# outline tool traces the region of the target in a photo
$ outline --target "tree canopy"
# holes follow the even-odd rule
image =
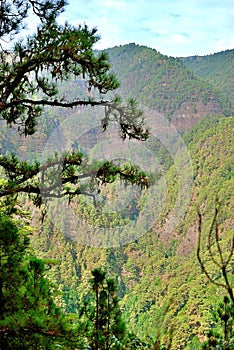
[[[29,234],[31,229],[18,220],[17,221],[5,216],[0,213],[0,349],[34,349],[40,346],[47,346],[47,348],[59,341],[65,342],[71,338],[71,331],[65,318],[61,311],[54,302],[51,284],[45,277],[46,268],[44,262],[32,255],[29,246]]]
[[[99,39],[96,28],[90,30],[86,25],[75,27],[67,23],[63,25],[58,23],[57,19],[67,2],[60,0],[51,1],[43,0],[35,1],[31,0],[23,1],[13,0],[1,2],[0,43],[1,47],[0,56],[0,118],[10,126],[17,126],[20,134],[27,136],[35,133],[38,119],[42,114],[45,106],[57,106],[63,108],[75,108],[85,106],[103,106],[104,110],[101,125],[105,131],[110,122],[116,122],[119,126],[120,135],[123,140],[127,137],[145,141],[149,132],[144,126],[143,112],[138,108],[134,99],[124,103],[118,96],[111,99],[104,99],[105,94],[118,88],[119,83],[114,75],[110,73],[110,66],[106,52],[97,53],[93,50],[93,46]],[[16,194],[20,192],[33,193],[36,198],[35,202],[40,205],[41,201],[41,189],[44,196],[52,196],[75,195],[80,194],[79,181],[80,168],[85,162],[83,155],[78,151],[71,154],[62,155],[62,160],[56,157],[42,165],[37,163],[31,165],[26,162],[21,162],[14,156],[0,156],[0,165],[4,170],[7,181],[1,186],[0,197]],[[136,168],[116,166],[109,162],[99,164],[94,173],[89,169],[82,177],[93,177],[99,181],[108,182],[117,177],[130,182],[142,185],[146,185],[146,178],[142,173],[138,173]],[[60,91],[59,84],[70,79],[82,79],[86,81],[87,93],[86,98],[77,97],[70,99]],[[39,22],[36,32],[23,40],[18,40],[18,35],[24,27],[30,8]],[[56,169],[61,168],[60,182],[56,179],[40,189],[39,173],[47,171],[51,179],[51,169]],[[62,189],[58,195],[55,191],[62,182]],[[7,47],[13,46],[12,50],[6,49],[6,41],[8,41]],[[68,182],[72,187],[67,187]],[[97,171],[100,167],[102,171]]]

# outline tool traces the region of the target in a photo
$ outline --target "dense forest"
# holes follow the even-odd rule
[[[117,47],[107,50],[112,64],[112,69],[120,79],[121,83],[121,92],[126,96],[137,96],[140,102],[167,115],[176,127],[183,130],[187,129],[193,125],[201,118],[210,113],[229,115],[233,115],[233,73],[233,50],[224,52],[216,55],[211,55],[214,59],[214,63],[204,59],[199,61],[200,71],[193,63],[193,58],[183,59],[165,56],[155,50],[145,47],[133,44]],[[206,75],[199,72],[202,70],[206,71]],[[180,122],[183,115],[183,123]],[[209,64],[209,70],[206,68]]]
[[[96,52],[92,47],[97,40],[96,31],[87,28],[57,25],[56,18],[65,5],[64,1],[28,1],[16,5],[18,15],[11,17],[12,6],[3,8],[4,19],[0,34],[2,40],[17,35],[30,8],[42,22],[36,34],[28,38],[26,43],[17,42],[13,53],[1,48],[0,76],[1,116],[0,145],[0,350],[41,349],[138,349],[165,350],[234,349],[234,246],[233,215],[234,211],[233,92],[233,63],[234,49],[202,57],[175,58],[162,55],[157,51],[134,43]]]
[[[234,93],[233,89],[234,89],[232,81],[232,74],[229,73],[234,69],[233,54],[233,50],[227,50],[215,54],[201,57],[197,56],[189,57],[182,59],[186,66],[191,70],[197,75],[204,78],[208,81],[213,84],[217,90],[228,95],[233,99]]]
[[[139,233],[138,238],[126,246],[108,249],[83,246],[66,237],[54,227],[53,222],[45,220],[43,227],[40,231],[36,231],[33,236],[33,245],[37,255],[44,259],[56,259],[60,256],[59,260],[50,272],[52,280],[58,284],[63,296],[61,303],[67,312],[77,312],[81,297],[88,288],[89,273],[100,266],[104,266],[109,275],[118,282],[118,294],[121,299],[121,304],[124,309],[123,314],[129,328],[135,331],[140,338],[146,340],[148,336],[153,339],[160,337],[162,343],[167,349],[172,331],[172,340],[171,349],[185,348],[192,349],[199,349],[199,341],[204,340],[210,326],[215,324],[213,313],[224,294],[224,290],[209,283],[197,260],[196,253],[198,230],[198,207],[204,207],[204,232],[207,232],[212,221],[217,197],[222,204],[219,214],[219,227],[222,232],[222,244],[227,255],[231,250],[231,243],[233,232],[233,168],[229,165],[233,163],[233,118],[207,116],[186,134],[185,138],[193,164],[194,185],[193,190],[193,199],[183,221],[171,232],[167,231],[166,224],[172,212],[177,193],[177,175],[175,166],[171,166],[166,175],[168,192],[163,210],[154,226],[150,232]],[[79,236],[87,234],[87,220],[93,224],[99,220],[99,214],[91,204],[80,201],[77,211],[82,219],[79,228]],[[209,260],[208,252],[204,252],[210,269],[216,274],[216,278],[221,278],[220,273]],[[116,214],[115,220],[122,222],[124,218]],[[107,192],[115,191],[114,184]],[[124,235],[130,234],[128,226]],[[206,245],[206,238],[204,233],[204,248]],[[38,223],[33,225],[38,227]]]

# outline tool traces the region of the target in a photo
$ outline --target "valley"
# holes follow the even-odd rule
[[[146,345],[132,345],[131,349],[202,349],[201,343],[207,339],[207,333],[211,327],[221,332],[222,324],[215,323],[213,315],[217,306],[226,294],[225,288],[210,282],[198,262],[197,253],[199,212],[203,217],[202,236],[202,254],[215,281],[223,283],[222,271],[216,267],[207,249],[207,237],[218,202],[217,227],[220,233],[220,247],[225,257],[232,251],[234,200],[234,143],[233,75],[234,49],[203,57],[174,58],[162,55],[158,51],[131,43],[127,45],[117,46],[107,50],[112,71],[121,83],[118,89],[105,95],[105,99],[119,94],[124,99],[135,98],[157,130],[147,141],[121,140],[118,128],[109,124],[105,135],[100,124],[104,111],[96,108],[75,108],[66,110],[59,107],[46,107],[38,122],[36,133],[28,138],[21,137],[14,126],[9,130],[2,120],[0,149],[2,156],[12,152],[23,160],[40,162],[48,152],[62,154],[65,148],[81,152],[95,160],[105,160],[112,157],[117,166],[123,159],[128,164],[135,160],[140,170],[149,172],[147,188],[140,185],[125,185],[119,180],[101,184],[95,200],[85,195],[86,188],[69,204],[59,199],[50,201],[42,221],[41,209],[34,206],[30,198],[18,195],[22,202],[22,210],[29,213],[30,226],[34,227],[30,240],[34,255],[48,262],[49,266],[46,276],[58,290],[55,299],[57,305],[72,319],[78,317],[83,299],[88,291],[92,270],[102,267],[108,276],[116,281],[120,308],[129,331]],[[84,80],[78,79],[62,83],[61,91],[73,99],[78,95],[89,96],[84,89]],[[233,287],[233,254],[228,266],[228,277]],[[186,194],[189,198],[183,211],[178,210],[184,205]],[[219,259],[218,251],[213,245],[214,256]],[[186,152],[186,164],[176,158],[182,159]],[[80,175],[91,169],[81,168]],[[141,225],[142,216],[147,224]],[[164,130],[159,130],[160,125],[165,125]],[[96,194],[96,186],[90,188]]]

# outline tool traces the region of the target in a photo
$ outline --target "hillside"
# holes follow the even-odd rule
[[[180,130],[184,131],[188,129],[207,114],[220,114],[231,115],[230,100],[226,101],[224,97],[219,95],[216,90],[209,82],[195,74],[185,66],[182,60],[176,58],[165,56],[154,50],[146,47],[133,44],[126,45],[112,48],[107,51],[111,61],[112,69],[119,79],[121,84],[120,92],[126,96],[135,97],[143,104],[162,113],[171,120],[174,125]]]
[[[139,241],[139,245],[131,249],[131,255],[134,259],[135,264],[130,265],[130,256],[127,265],[132,274],[132,279],[138,282],[130,288],[130,292],[125,298],[129,317],[141,334],[158,334],[155,325],[160,320],[162,333],[166,332],[168,327],[174,330],[173,349],[178,349],[179,345],[184,349],[191,349],[192,345],[188,346],[189,342],[197,349],[196,342],[197,337],[201,340],[204,336],[205,331],[211,321],[211,315],[207,310],[218,301],[219,292],[222,296],[222,290],[216,290],[210,285],[201,271],[196,259],[195,251],[197,239],[197,213],[196,206],[205,207],[205,220],[206,233],[211,221],[216,195],[222,202],[222,213],[220,217],[220,229],[223,230],[222,243],[226,245],[226,249],[230,249],[230,241],[233,234],[233,208],[234,202],[233,194],[234,176],[232,164],[234,164],[232,135],[234,126],[232,118],[213,121],[209,118],[199,123],[186,137],[194,168],[194,183],[193,200],[190,208],[180,226],[174,231],[165,236],[165,225],[160,225],[153,229],[154,234],[144,237]],[[172,168],[168,175],[174,174]],[[140,274],[136,273],[136,264]],[[168,310],[165,315],[163,310]]]
[[[204,56],[193,56],[185,58],[182,58],[182,60],[188,69],[189,69],[197,75],[203,78],[215,87],[219,94],[221,99],[226,99],[231,106],[231,110],[234,111],[234,82],[234,50],[226,50],[212,55]]]
[[[31,225],[35,228],[31,240],[36,255],[50,262],[47,275],[60,291],[56,295],[56,303],[74,318],[78,312],[82,297],[87,293],[91,270],[96,267],[103,267],[118,282],[118,292],[127,326],[141,338],[159,339],[166,350],[172,338],[171,349],[200,350],[199,341],[204,340],[208,330],[216,325],[211,315],[217,304],[223,297],[225,291],[209,283],[196,258],[198,207],[204,215],[203,236],[203,254],[210,270],[219,282],[222,278],[220,271],[215,270],[207,251],[205,238],[211,224],[217,197],[222,203],[218,218],[218,222],[221,233],[220,243],[226,257],[233,233],[234,205],[233,191],[234,181],[234,158],[233,145],[234,119],[230,115],[230,100],[225,92],[231,82],[220,74],[215,83],[210,78],[221,65],[219,55],[212,57],[214,64],[207,75],[191,67],[185,60],[164,56],[154,50],[133,44],[108,49],[113,71],[121,82],[120,92],[126,97],[134,97],[142,105],[157,112],[152,114],[158,121],[169,119],[184,136],[178,142],[182,147],[177,150],[177,138],[180,134],[168,124],[158,125],[159,133],[140,146],[137,142],[116,144],[116,130],[112,128],[106,139],[101,127],[93,127],[91,121],[100,115],[96,109],[86,110],[67,110],[47,108],[39,124],[38,132],[26,141],[16,135],[17,130],[1,127],[1,154],[12,151],[25,159],[40,158],[46,146],[52,151],[64,144],[70,148],[93,149],[90,154],[93,159],[99,154],[105,158],[105,146],[110,154],[115,151],[113,161],[136,159],[141,167],[146,165],[151,172],[149,189],[127,186],[119,182],[101,186],[96,202],[84,195],[69,204],[59,200],[51,202],[43,222],[41,212],[33,206],[29,199],[22,198],[23,210],[31,213],[32,220]],[[75,96],[84,93],[82,81],[70,81],[63,88],[63,92]],[[180,191],[185,195],[187,188],[181,180],[181,174],[187,176],[191,182],[188,194],[190,200],[182,214],[179,210],[185,200]],[[183,164],[183,150],[191,162],[189,169]],[[228,75],[231,60],[229,54],[226,61]],[[223,89],[218,89],[219,78]],[[141,222],[141,217],[146,218],[143,226]],[[233,281],[233,273],[228,275]]]
[[[112,48],[107,50],[110,60],[112,70],[119,79],[121,86],[118,92],[124,97],[134,97],[140,105],[150,108],[168,118],[179,131],[186,131],[208,114],[215,115],[234,115],[231,95],[233,90],[233,50],[209,56],[181,59],[165,56],[155,50],[145,47],[132,44],[122,46]],[[77,110],[67,110],[60,108],[46,108],[42,117],[38,122],[38,131],[32,138],[26,139],[18,136],[17,127],[7,131],[3,122],[1,132],[3,141],[2,152],[4,153],[6,149],[11,150],[21,156],[25,152],[27,158],[33,149],[39,154],[44,148],[46,141],[57,127],[62,124],[68,118],[80,112]],[[76,81],[72,80],[60,86],[61,94],[65,96],[69,94],[69,98],[74,99],[77,95],[87,99],[87,93],[83,79]],[[206,69],[211,59],[211,69]],[[212,83],[215,78],[216,84]],[[224,64],[221,63],[224,58]]]
[[[183,58],[182,59],[187,68],[188,68],[196,74],[210,82],[214,86],[221,91],[229,95],[233,100],[234,96],[234,86],[233,82],[234,78],[234,50],[228,50],[220,52],[211,55],[203,56],[194,56]]]
[[[38,255],[44,258],[58,259],[58,265],[49,271],[53,281],[57,283],[64,296],[60,298],[60,302],[68,312],[75,312],[79,306],[79,300],[86,290],[91,268],[99,266],[105,267],[109,274],[117,279],[126,319],[128,324],[142,338],[148,336],[155,338],[160,335],[163,343],[167,344],[171,331],[173,335],[172,350],[176,350],[179,346],[184,349],[199,349],[198,341],[203,339],[212,322],[212,315],[211,311],[223,294],[223,290],[216,288],[208,282],[201,270],[196,258],[195,250],[197,239],[197,205],[204,209],[204,231],[208,230],[213,213],[216,195],[222,203],[222,208],[219,218],[219,223],[222,233],[222,245],[228,251],[233,229],[231,223],[233,219],[233,192],[234,176],[232,164],[234,164],[233,153],[233,140],[234,122],[232,117],[219,119],[209,116],[198,123],[185,137],[192,161],[194,174],[194,184],[191,204],[182,222],[170,232],[166,228],[166,224],[172,213],[177,190],[177,172],[174,164],[166,174],[168,185],[168,195],[161,216],[150,232],[146,233],[128,245],[121,247],[107,249],[84,246],[64,237],[55,227],[52,212],[46,220],[43,228],[34,235],[33,243]],[[81,221],[78,232],[79,236],[87,235],[88,225],[98,225],[99,214],[91,204],[82,198],[77,208]],[[120,223],[123,218],[117,213],[114,220]],[[64,227],[67,236],[72,228]],[[123,231],[122,235],[128,235],[130,231]],[[108,192],[115,191],[112,185]],[[209,261],[211,268],[213,264]]]

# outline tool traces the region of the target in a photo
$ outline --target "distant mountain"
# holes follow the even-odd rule
[[[234,100],[234,50],[227,50],[221,52],[210,55],[204,56],[194,56],[183,58],[181,59],[187,67],[197,75],[211,82],[216,88],[221,90],[227,94]]]
[[[134,97],[141,103],[166,115],[178,129],[183,131],[188,129],[207,114],[218,114],[231,115],[230,99],[226,100],[209,81],[202,78],[186,67],[182,59],[170,57],[161,54],[155,50],[147,47],[133,44],[115,47],[107,50],[110,60],[112,69],[119,79],[121,83],[120,92],[126,96]]]
[[[62,210],[56,213],[56,207],[51,207],[42,225],[39,212],[35,209],[32,226],[37,227],[32,237],[32,243],[38,256],[55,262],[47,272],[49,277],[58,287],[61,292],[55,300],[69,313],[76,313],[82,296],[86,293],[91,270],[95,267],[102,267],[117,280],[124,314],[129,327],[141,337],[161,337],[162,345],[166,345],[172,336],[171,350],[184,349],[200,349],[198,342],[203,340],[208,329],[214,326],[212,312],[225,293],[208,282],[197,261],[196,254],[197,232],[197,208],[204,208],[204,238],[210,225],[217,195],[222,204],[219,220],[219,225],[222,233],[221,242],[227,255],[233,231],[234,202],[233,198],[234,172],[233,168],[234,160],[233,144],[234,122],[233,117],[227,117],[232,113],[231,97],[232,99],[233,50],[207,57],[174,58],[162,55],[155,50],[133,44],[107,49],[113,69],[121,83],[120,91],[126,97],[133,97],[141,104],[158,111],[163,114],[184,133],[183,138],[188,150],[191,160],[193,183],[191,202],[178,226],[169,230],[165,229],[173,214],[173,208],[177,200],[179,176],[177,166],[167,161],[163,174],[166,191],[165,204],[160,215],[151,228],[143,233],[139,232],[138,238],[125,246],[107,249],[90,247],[82,243],[81,237],[88,237],[90,227],[127,227],[119,232],[124,236],[136,237],[136,232],[140,228],[128,226],[129,221],[145,207],[144,216],[151,218],[155,202],[145,204],[147,194],[143,195],[139,191],[128,192],[128,187],[124,188],[125,197],[131,199],[130,204],[121,210],[105,215],[92,202],[81,196],[71,207],[79,219],[75,227],[79,238],[78,242],[69,238],[73,227],[65,222]],[[56,128],[72,113],[77,112],[77,131],[79,127],[79,112],[56,109],[47,109],[43,116],[39,126],[39,131],[31,141],[19,141],[11,129],[8,134],[1,124],[0,136],[1,142],[0,147],[2,154],[9,150],[28,155],[43,148],[47,140]],[[106,187],[102,200],[110,199],[111,204],[121,204],[118,200],[118,190],[113,183]],[[72,81],[64,85],[64,92],[77,96],[84,91],[81,82]],[[156,149],[157,161],[165,160],[166,152],[149,143],[149,150]],[[219,282],[221,275],[214,268],[207,254],[206,259],[212,272]],[[24,209],[31,211],[32,205],[26,199]],[[108,231],[104,238],[107,242],[113,233]],[[90,138],[91,132],[84,136]]]
[[[234,50],[228,50],[210,55],[204,56],[193,56],[182,59],[187,68],[194,72],[197,75],[201,77],[212,84],[219,93],[220,97],[224,99],[228,97],[231,104],[232,112],[234,109]]]
[[[185,131],[189,129],[208,114],[229,116],[234,114],[233,54],[233,50],[227,51],[204,57],[197,56],[180,59],[166,56],[153,49],[143,46],[132,44],[111,48],[107,50],[110,60],[111,68],[121,83],[121,87],[117,92],[125,97],[133,97],[141,104],[159,112],[167,117],[176,126],[179,131]],[[56,127],[63,122],[66,117],[74,113],[74,111],[55,108],[47,108],[38,124],[38,132],[28,141],[18,137],[17,130],[6,131],[4,122],[1,126],[0,136],[2,135],[3,143],[0,148],[4,154],[6,149],[12,150],[22,156],[24,149],[27,157],[35,147],[38,153],[43,148],[46,141]],[[81,98],[87,98],[86,88],[82,79],[81,80],[64,82],[61,88],[64,95],[69,94],[70,100],[74,96],[81,96]]]

